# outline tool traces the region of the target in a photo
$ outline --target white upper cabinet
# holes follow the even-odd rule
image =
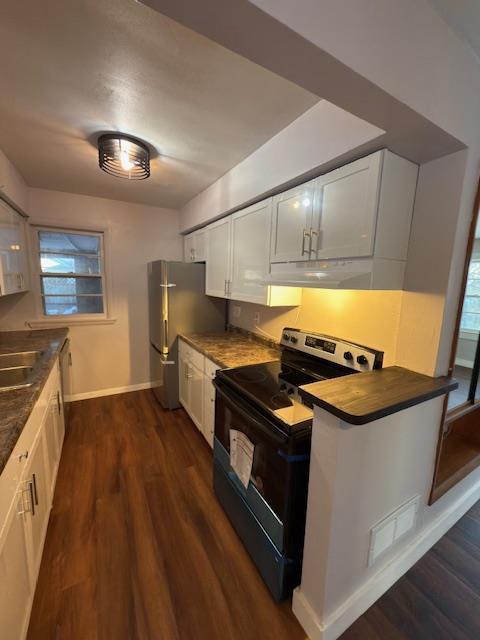
[[[271,262],[281,262],[300,261],[309,259],[309,252],[311,239],[310,230],[312,226],[315,182],[312,181],[273,197],[273,216],[271,246],[271,252],[270,256]]]
[[[6,203],[0,199],[0,295],[6,295],[26,291],[28,287],[25,219]]]
[[[253,302],[265,303],[268,287],[263,283],[269,268],[269,250],[272,200],[271,198],[240,211],[231,216],[232,234],[231,279],[229,291],[231,299]]]
[[[204,262],[206,259],[206,229],[201,229],[184,236],[184,262]]]
[[[354,289],[403,289],[406,262],[418,171],[417,165],[384,149],[321,176],[313,181],[313,205],[310,218],[306,209],[299,218],[301,187],[276,197],[272,233],[271,258],[269,283],[288,286]],[[280,210],[286,198],[293,204]],[[311,193],[312,181],[303,186]],[[305,196],[305,204],[312,198]]]
[[[381,151],[342,167],[316,179],[315,184],[315,200],[314,221],[309,231],[312,236],[310,259],[322,259],[369,256],[373,254],[377,208],[381,170]]]
[[[207,227],[206,270],[206,294],[217,297],[228,298],[228,288],[230,280],[231,230],[231,217],[226,217],[212,224]]]
[[[206,294],[235,300],[262,304],[268,306],[298,306],[301,302],[301,290],[284,287],[272,287],[265,283],[269,270],[269,259],[272,213],[272,197],[235,213],[207,227]]]

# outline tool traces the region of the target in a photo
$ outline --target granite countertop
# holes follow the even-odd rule
[[[321,407],[348,423],[357,425],[365,424],[423,402],[438,396],[446,394],[458,387],[458,383],[450,377],[439,377],[435,378],[420,374],[398,366],[392,366],[381,369],[313,383],[300,387],[300,393],[309,402]]]
[[[182,339],[222,368],[230,368],[276,360],[280,360],[280,351],[278,346],[264,342],[260,338],[234,331],[227,331],[223,332],[179,335]]]
[[[34,366],[32,377],[33,385],[24,388],[6,391],[0,391],[0,473],[2,472],[30,415],[31,411],[43,388],[57,356],[63,345],[68,333],[68,328],[57,328],[44,330],[0,332],[0,354],[5,354],[26,351],[40,351],[44,353]]]

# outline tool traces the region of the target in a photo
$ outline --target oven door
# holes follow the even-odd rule
[[[300,504],[306,505],[310,439],[310,433],[304,433],[302,438],[295,438],[285,432],[259,412],[248,402],[216,378],[214,384],[216,388],[214,457],[217,463],[221,466],[278,549],[282,552],[293,552],[295,547],[302,546],[305,510]],[[232,428],[244,434],[254,446],[253,460],[249,484],[246,488],[230,465],[230,432]],[[297,515],[300,511],[300,523]]]

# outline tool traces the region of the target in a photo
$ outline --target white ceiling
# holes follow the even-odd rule
[[[471,47],[480,62],[480,0],[431,0],[432,4],[455,33]]]
[[[317,97],[133,0],[81,0],[77,2],[18,0],[3,4],[0,14],[0,146],[32,186],[176,208],[180,207],[318,101]],[[160,155],[152,161],[152,177],[144,182],[131,182],[107,175],[99,169],[95,143],[98,132],[117,130],[141,138],[157,149]]]

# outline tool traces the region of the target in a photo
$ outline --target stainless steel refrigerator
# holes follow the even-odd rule
[[[156,261],[148,264],[150,361],[150,374],[153,392],[164,408],[173,409],[180,407],[178,396],[178,335],[184,333],[193,333],[225,330],[226,319],[226,300],[205,296],[205,265],[201,263],[192,263]]]

